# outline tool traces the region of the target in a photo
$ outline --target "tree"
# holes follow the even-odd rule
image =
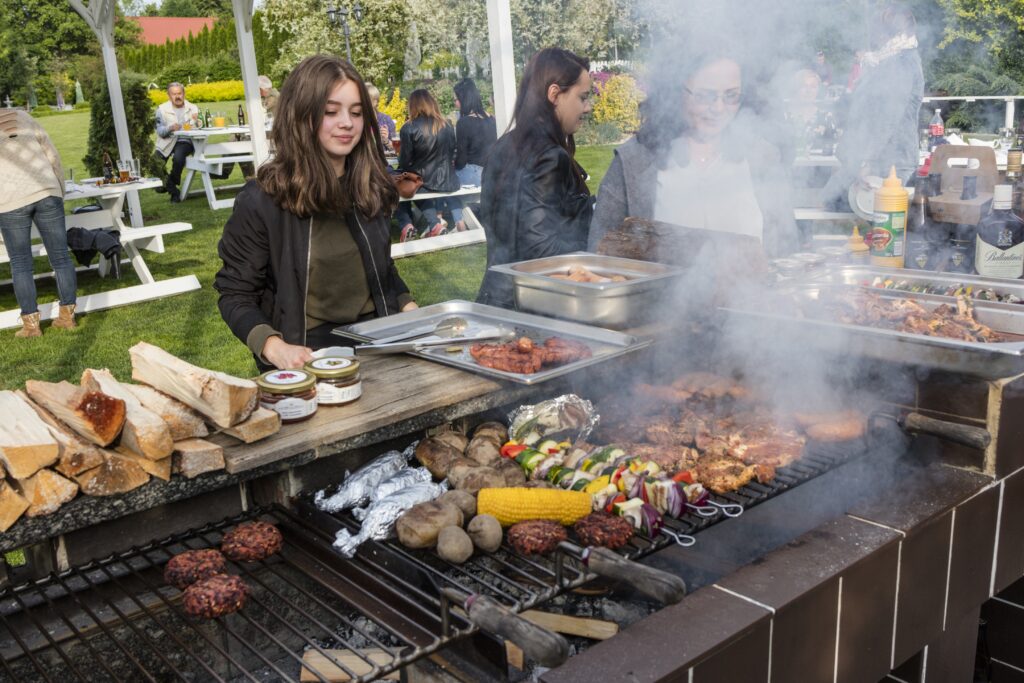
[[[130,142],[133,156],[139,159],[143,172],[149,175],[162,175],[162,165],[155,153],[152,137],[153,131],[153,108],[144,83],[137,75],[121,74],[121,84]],[[87,154],[82,161],[92,175],[101,175],[104,151],[109,153],[113,159],[117,158],[117,144],[109,95],[104,81],[99,97],[92,100]]]
[[[199,9],[196,0],[163,0],[160,7],[160,15],[166,17],[193,17],[204,16]]]

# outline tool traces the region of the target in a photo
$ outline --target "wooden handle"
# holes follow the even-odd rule
[[[591,548],[586,562],[589,569],[600,576],[625,582],[641,593],[664,604],[675,604],[682,600],[687,591],[686,584],[682,578],[661,570],[631,561],[606,548],[596,547]]]
[[[900,421],[901,426],[908,432],[926,434],[949,440],[973,448],[985,450],[991,441],[991,434],[984,428],[956,423],[927,417],[918,413],[911,412],[903,416]]]
[[[468,599],[466,607],[470,620],[483,630],[510,641],[519,647],[529,657],[541,665],[547,667],[555,667],[565,662],[569,655],[569,645],[565,638],[547,629],[530,622],[487,596],[478,595]]]

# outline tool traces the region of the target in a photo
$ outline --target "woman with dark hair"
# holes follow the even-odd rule
[[[455,165],[456,173],[461,185],[480,185],[485,161],[497,139],[496,120],[488,114],[483,105],[480,93],[474,81],[468,78],[460,81],[453,87],[456,98],[456,106],[461,113],[456,126],[457,150]],[[466,230],[461,215],[461,201],[457,206],[453,206],[451,211],[458,231]]]
[[[496,143],[485,166],[482,180],[481,219],[487,238],[487,266],[568,253],[586,248],[588,231],[594,204],[585,182],[586,173],[574,158],[575,144],[573,136],[590,110],[591,83],[588,60],[561,48],[546,48],[535,54],[527,65],[519,87],[510,128]],[[477,298],[478,302],[511,308],[514,304],[511,282],[487,270]]]
[[[589,243],[593,250],[607,231],[620,225],[626,217],[638,217],[695,228],[746,235],[760,239],[768,255],[775,255],[795,249],[799,240],[789,195],[788,173],[776,148],[756,135],[758,126],[744,114],[746,85],[743,70],[725,41],[719,40],[681,60],[677,56],[651,79],[650,95],[641,108],[642,124],[636,136],[615,150],[615,156],[600,186]]]
[[[454,129],[442,115],[436,99],[426,89],[419,89],[412,92],[409,99],[409,119],[400,130],[399,170],[417,172],[424,180],[419,192],[455,192],[460,186],[455,170],[456,137]],[[436,200],[420,200],[414,202],[427,219],[427,227],[422,237],[435,236],[445,233],[445,228],[438,215]],[[415,233],[412,217],[407,206],[403,203],[399,205],[396,215],[399,221],[402,242],[412,239]]]
[[[215,279],[221,314],[233,333],[251,349],[261,369],[299,367],[312,358],[311,351],[334,343],[330,330],[339,325],[384,316],[416,307],[390,256],[389,218],[399,197],[381,159],[379,129],[371,118],[374,112],[364,81],[348,62],[324,54],[304,59],[284,82],[274,122],[275,157],[263,166],[237,197],[217,250],[224,264]]]
[[[850,187],[862,177],[870,175],[886,177],[892,165],[905,185],[913,176],[918,165],[918,120],[924,85],[923,73],[916,35],[916,21],[913,14],[907,7],[895,4],[884,7],[875,18],[871,33],[872,51],[863,53],[861,58],[862,74],[856,88],[852,93],[844,132],[835,150],[842,166],[832,175],[822,193],[823,202],[828,208],[849,210],[848,200]]]

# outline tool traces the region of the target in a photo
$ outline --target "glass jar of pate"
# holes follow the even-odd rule
[[[260,406],[278,412],[284,425],[299,422],[309,419],[317,412],[318,400],[315,376],[303,370],[273,370],[260,375],[256,382],[260,390],[259,399]]]
[[[350,403],[358,399],[362,393],[362,388],[358,360],[345,357],[325,357],[308,362],[305,366],[305,370],[316,377],[318,398],[320,405],[342,405]]]

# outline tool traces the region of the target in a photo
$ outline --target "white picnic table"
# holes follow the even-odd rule
[[[128,192],[162,187],[161,179],[151,178],[132,182],[100,185],[88,180],[81,183],[66,183],[65,202],[94,198],[102,208],[98,211],[66,215],[66,228],[107,229],[119,231],[123,250],[141,283],[99,293],[79,296],[77,300],[77,311],[82,313],[169,296],[198,289],[201,285],[195,275],[182,276],[166,280],[156,281],[144,260],[141,250],[164,253],[163,235],[191,230],[192,224],[183,222],[175,222],[152,226],[134,227],[125,224],[121,217],[125,196]],[[0,329],[16,328],[20,323],[20,308],[0,312]],[[41,319],[46,320],[57,316],[59,303],[55,301],[50,305],[40,305]],[[33,257],[45,255],[45,247],[38,240],[38,234],[33,227]],[[102,274],[109,272],[110,266],[105,257],[98,255],[99,261],[94,267]],[[9,263],[9,257],[0,237],[0,263]],[[50,272],[36,275],[36,279],[54,276]],[[10,279],[0,284],[10,284]],[[80,271],[90,268],[80,267]]]
[[[226,163],[254,163],[254,149],[251,140],[233,140],[211,143],[209,137],[221,135],[250,135],[249,126],[231,125],[219,127],[205,127],[174,131],[175,138],[189,140],[193,145],[194,153],[186,159],[186,172],[181,189],[181,197],[186,198],[195,173],[200,174],[210,208],[215,210],[233,207],[234,198],[224,199],[217,199],[211,176],[221,174]],[[232,189],[238,185],[221,187],[220,189]]]

